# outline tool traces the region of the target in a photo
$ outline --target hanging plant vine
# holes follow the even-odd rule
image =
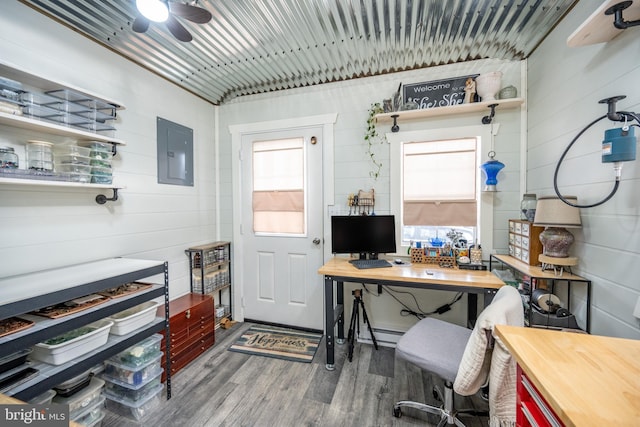
[[[380,103],[372,103],[368,111],[367,124],[367,128],[364,139],[367,144],[367,148],[366,152],[373,165],[372,169],[369,173],[370,176],[377,180],[380,174],[382,163],[378,161],[373,150],[374,143],[382,143],[386,142],[386,136],[379,134],[377,130],[375,115],[385,112],[384,111]]]

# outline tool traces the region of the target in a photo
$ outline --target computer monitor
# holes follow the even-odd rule
[[[395,219],[393,215],[355,215],[351,216],[331,216],[331,224],[332,254],[358,254],[360,259],[377,259],[378,254],[383,253],[396,253]]]

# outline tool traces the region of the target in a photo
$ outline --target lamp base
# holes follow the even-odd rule
[[[561,258],[548,256],[543,254],[538,255],[538,259],[541,263],[541,269],[544,271],[548,270],[552,270],[558,276],[562,276],[565,270],[566,269],[571,275],[571,266],[577,265],[578,261],[578,257],[563,257]]]
[[[539,237],[543,247],[543,254],[550,257],[557,258],[567,258],[569,255],[569,249],[574,241],[574,236],[564,228],[558,227],[548,227],[543,231],[541,232]]]

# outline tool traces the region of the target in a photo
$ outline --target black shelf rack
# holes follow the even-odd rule
[[[157,332],[169,330],[168,263],[164,262],[124,258],[113,258],[0,279],[0,320],[16,316],[34,321],[34,325],[26,329],[0,338],[0,358],[48,339],[109,316],[144,302],[164,296],[164,317],[156,317],[154,322],[123,336],[109,335],[108,341],[104,346],[61,365],[56,366],[38,362],[27,362],[34,368],[38,369],[38,374],[5,393],[20,400],[30,400],[58,384],[83,372],[132,345]],[[57,319],[51,319],[28,314],[32,311],[135,281],[139,281],[156,275],[162,275],[164,284],[154,284],[149,288],[138,293],[116,298],[82,311]],[[170,362],[166,364],[166,385],[167,399],[171,398]],[[164,351],[169,352],[168,340]]]

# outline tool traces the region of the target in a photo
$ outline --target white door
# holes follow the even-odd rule
[[[241,221],[243,294],[242,299],[245,320],[252,320],[304,328],[323,329],[323,279],[317,272],[323,262],[322,227],[323,212],[322,189],[322,127],[304,128],[242,135],[241,150]]]

